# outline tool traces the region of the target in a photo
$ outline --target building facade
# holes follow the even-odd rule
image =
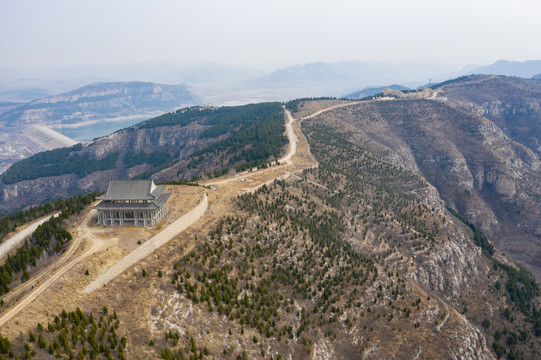
[[[164,193],[165,186],[156,186],[152,180],[138,180],[136,181],[111,181],[108,188],[107,193],[97,198],[102,201],[94,207],[98,213],[98,224],[110,226],[119,225],[150,226],[156,226],[165,216],[169,210],[167,202],[172,193]]]

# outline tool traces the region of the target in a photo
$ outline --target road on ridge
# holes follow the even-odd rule
[[[64,253],[59,261],[27,283],[23,284],[9,295],[13,297],[22,292],[29,287],[38,283],[40,279],[51,274],[49,278],[0,318],[0,327],[16,315],[70,269],[90,255],[111,245],[110,241],[106,244],[91,233],[88,227],[88,222],[96,210],[92,210],[86,217],[78,229],[84,234],[78,235],[70,248]],[[96,279],[82,291],[88,293],[110,281],[135,263],[139,261],[191,225],[205,213],[207,208],[207,195],[205,194],[203,201],[196,207],[159,233],[154,236],[156,241],[148,241],[143,245],[149,245],[139,247],[139,252],[129,254],[119,262],[118,266],[114,266]],[[288,153],[278,160],[280,165],[258,170],[246,174],[241,174],[219,181],[205,183],[201,185],[212,185],[225,184],[243,177],[253,176],[294,165],[292,159],[297,153],[297,143],[299,139],[293,127],[295,120],[290,111],[284,108],[287,119],[285,126],[289,144]],[[79,246],[83,238],[88,239],[91,245],[89,249],[81,255],[68,262],[67,261]],[[347,103],[333,106],[319,111],[302,119],[308,119],[330,110],[351,105],[356,103]],[[244,192],[252,191],[266,183],[272,182],[275,178],[281,178],[289,176],[289,170],[284,173],[277,175],[257,186],[243,191]],[[57,269],[58,265],[64,265]]]
[[[284,110],[287,116],[288,120],[285,125],[286,129],[286,133],[289,142],[289,146],[288,153],[278,160],[280,165],[265,169],[261,169],[251,172],[244,172],[223,180],[207,182],[203,185],[220,185],[228,183],[245,177],[250,176],[264,172],[270,170],[275,170],[278,168],[286,166],[291,164],[291,158],[296,154],[298,137],[296,135],[292,125],[295,120],[292,115],[290,111],[284,108]]]

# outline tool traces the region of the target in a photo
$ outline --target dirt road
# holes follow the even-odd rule
[[[45,271],[35,278],[28,284],[23,284],[27,287],[38,283],[41,278],[51,275],[47,280],[29,294],[20,302],[1,317],[0,318],[0,327],[18,313],[41,294],[59,278],[75,265],[79,263],[88,256],[113,244],[109,241],[106,243],[92,234],[88,227],[88,222],[96,210],[92,210],[82,223],[80,229],[84,235],[77,236],[74,242],[66,252],[60,261],[52,265],[55,268]],[[66,263],[65,263],[73,254],[79,246],[83,239],[89,240],[91,246],[85,253]],[[10,293],[10,297],[16,296],[18,292]],[[17,289],[19,293],[23,289]]]
[[[291,112],[284,108],[285,113],[288,119],[285,125],[286,129],[286,134],[288,138],[289,144],[289,148],[287,153],[281,158],[278,161],[281,165],[274,166],[270,168],[266,169],[262,169],[252,172],[244,172],[228,178],[223,180],[206,182],[202,185],[221,185],[226,184],[233,181],[237,181],[245,177],[249,177],[255,174],[260,174],[269,170],[275,170],[278,168],[282,168],[285,166],[292,165],[291,158],[296,154],[297,150],[297,144],[298,138],[293,128],[293,124],[295,120],[292,116]]]
[[[308,116],[303,117],[302,120],[308,119],[312,118],[321,114],[338,108],[354,105],[358,103],[359,102],[349,102],[351,103],[347,103],[335,105],[318,111]]]
[[[286,124],[286,132],[289,142],[289,150],[287,154],[278,161],[281,163],[285,163],[288,165],[292,165],[291,158],[296,154],[297,148],[297,144],[298,138],[294,131],[293,126],[292,126],[295,120],[292,115],[290,111],[284,108],[288,120]]]

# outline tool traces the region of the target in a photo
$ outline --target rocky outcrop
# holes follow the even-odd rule
[[[420,258],[416,271],[411,276],[415,281],[439,294],[443,298],[450,299],[459,297],[462,291],[481,275],[482,268],[479,266],[482,262],[480,249],[474,246],[463,232],[456,233],[450,240],[427,255]],[[449,221],[453,221],[449,216]]]
[[[390,88],[387,88],[383,91],[383,95],[399,99],[418,99],[427,98],[433,95],[434,91],[432,89],[428,88],[424,88],[420,90],[412,92],[404,92]]]
[[[538,125],[541,118],[541,82],[537,80],[500,76],[477,75],[464,80],[445,85],[438,90],[454,104],[485,117],[497,125],[500,130],[515,141],[528,147],[541,156],[541,133],[538,129]]]
[[[539,155],[532,149],[516,141],[509,134],[509,129],[502,129],[495,121],[457,106],[429,100],[391,100],[366,102],[346,108],[337,109],[325,115],[328,124],[362,148],[394,164],[415,172],[428,181],[437,191],[416,191],[409,192],[437,209],[440,196],[447,206],[453,208],[464,214],[487,234],[501,250],[528,267],[541,279],[541,267],[537,258],[541,258],[540,238],[538,229],[541,201],[541,178]],[[459,283],[453,283],[455,274],[459,274],[476,261],[471,254],[454,254],[464,259],[464,263],[447,274],[439,273],[432,267],[450,257],[455,249],[450,243],[441,254],[425,263],[418,273],[419,280],[435,289],[445,289],[456,295]],[[493,106],[484,115],[497,112]]]
[[[503,173],[498,170],[490,170],[486,175],[486,182],[492,185],[497,193],[504,196],[512,197],[516,192],[516,185],[515,180],[510,173]]]
[[[0,188],[2,192],[2,210],[8,211],[25,207],[28,204],[40,203],[60,198],[66,198],[81,193],[85,194],[95,191],[101,191],[106,190],[110,179],[114,179],[119,178],[120,172],[116,170],[108,170],[94,173],[82,178],[74,174],[51,177],[40,178],[33,180],[29,180],[7,185],[0,182]]]

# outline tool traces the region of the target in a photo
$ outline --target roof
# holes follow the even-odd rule
[[[108,189],[105,195],[97,197],[97,199],[104,200],[155,200],[162,194],[165,189],[165,186],[156,186],[152,180],[130,180],[126,181],[118,180],[111,180]]]
[[[170,197],[172,193],[162,193],[157,199],[152,202],[140,203],[118,203],[102,201],[93,207],[98,210],[121,211],[126,211],[149,210],[156,210],[162,208]]]

